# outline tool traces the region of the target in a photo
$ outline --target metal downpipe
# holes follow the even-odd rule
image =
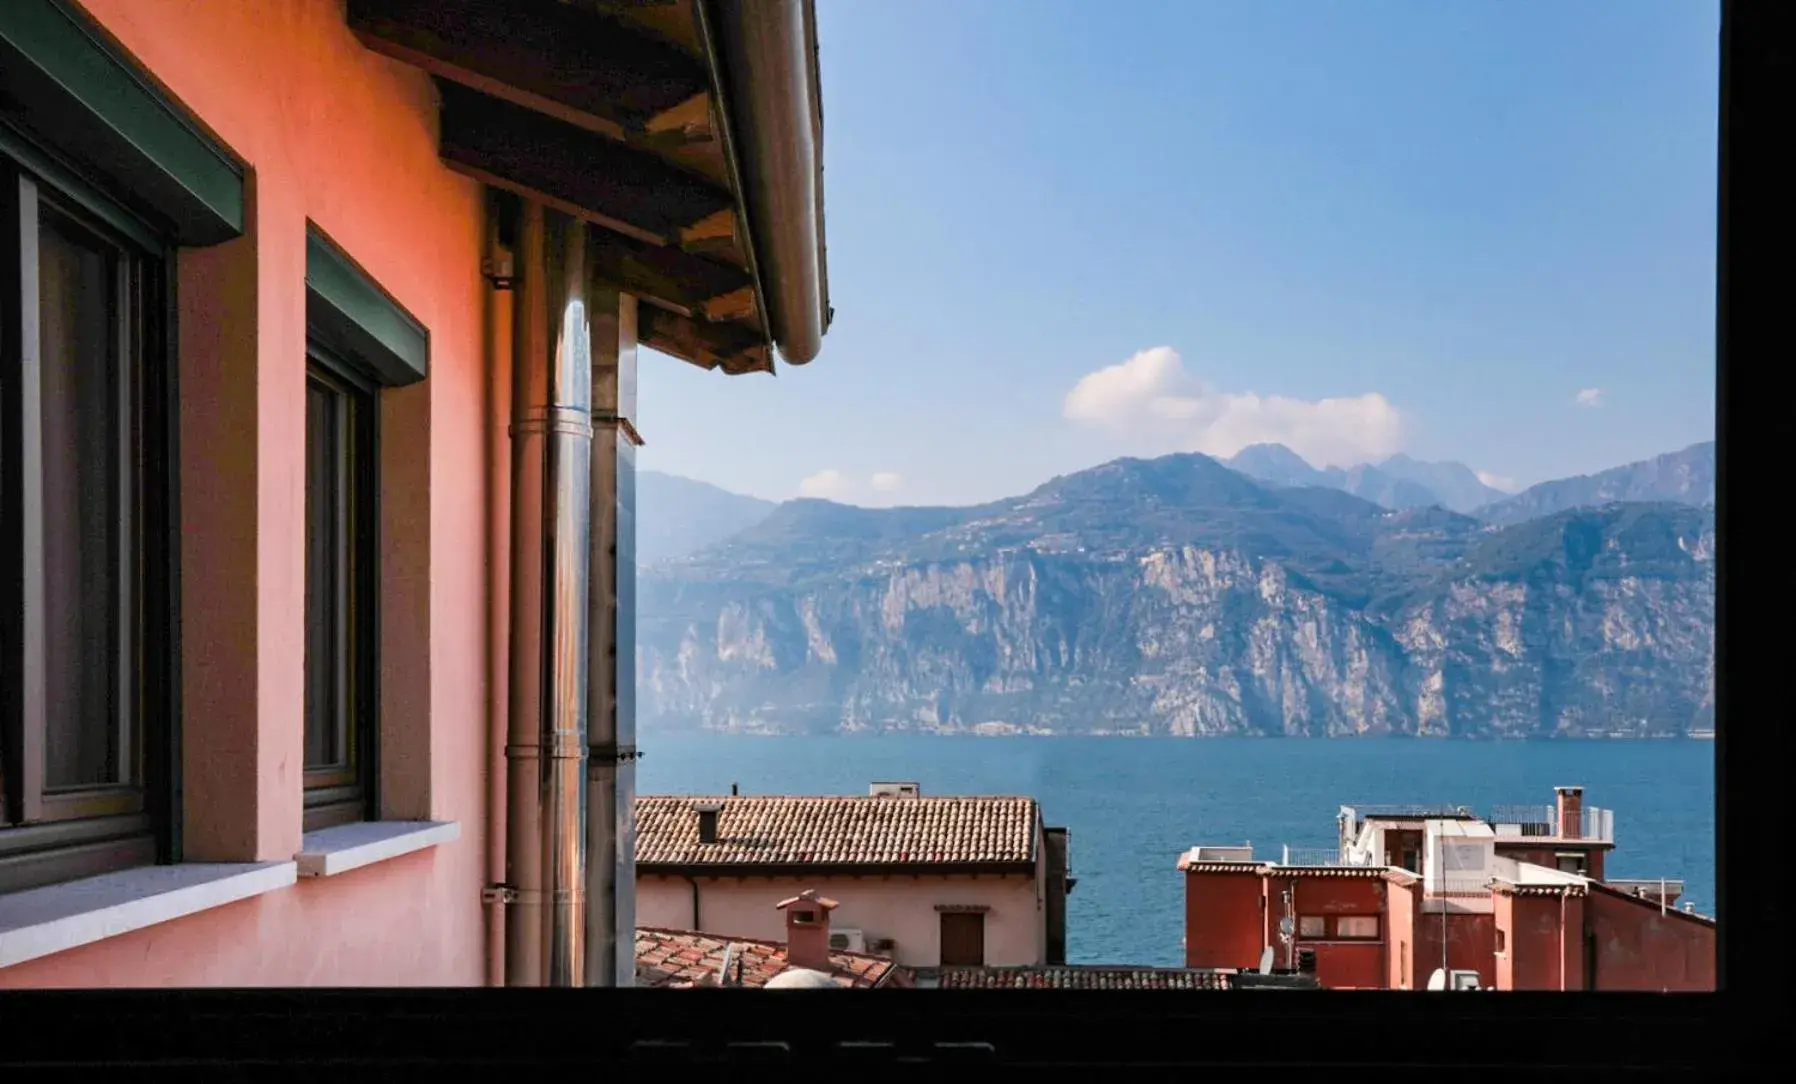
[[[585,223],[527,200],[522,208],[517,255],[513,404],[511,637],[508,718],[507,882],[512,891],[506,926],[506,980],[510,986],[579,986],[585,975],[586,776],[592,371],[589,253]]]
[[[492,516],[488,525],[488,575],[493,604],[489,617],[489,696],[486,733],[486,883],[497,891],[483,892],[486,925],[488,986],[505,986],[505,925],[506,837],[508,705],[508,665],[503,647],[509,638],[510,555],[508,548],[511,527],[509,434],[513,343],[513,251],[515,228],[508,232],[504,226],[506,200],[489,189],[486,209],[488,238],[483,274],[487,282],[488,464]]]

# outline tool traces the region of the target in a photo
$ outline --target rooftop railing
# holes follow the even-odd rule
[[[1350,813],[1359,821],[1374,817],[1395,818],[1449,818],[1472,815],[1468,806],[1448,804],[1370,804],[1343,806],[1343,813]]]
[[[1518,835],[1523,838],[1536,837],[1560,839],[1579,838],[1598,842],[1613,843],[1613,811],[1594,806],[1581,809],[1576,831],[1568,836],[1560,823],[1558,809],[1552,805],[1495,806],[1487,820],[1503,836]]]
[[[1298,847],[1283,846],[1278,864],[1286,866],[1357,866],[1363,863],[1352,860],[1352,856],[1343,854],[1339,848]]]

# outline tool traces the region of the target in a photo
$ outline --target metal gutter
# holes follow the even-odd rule
[[[801,365],[818,356],[830,318],[823,252],[821,105],[813,0],[695,0],[695,13],[703,46],[717,81],[716,93],[726,157],[746,211],[741,227],[768,332],[786,362]]]

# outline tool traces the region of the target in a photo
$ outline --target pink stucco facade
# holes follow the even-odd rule
[[[985,963],[994,966],[1038,965],[1047,962],[1047,923],[1043,883],[1039,874],[1002,876],[814,876],[801,879],[766,877],[698,877],[698,927],[709,934],[781,941],[786,937],[785,917],[776,904],[809,888],[839,904],[829,918],[832,931],[861,930],[867,939],[891,938],[893,958],[907,966],[932,967],[940,963],[940,907],[985,907]],[[637,920],[640,925],[677,929],[694,929],[694,883],[683,876],[639,876],[637,890]]]
[[[506,467],[496,391],[509,383],[488,358],[480,185],[447,171],[437,157],[434,95],[427,76],[362,48],[345,24],[342,0],[82,0],[82,7],[251,169],[245,236],[216,248],[183,252],[178,260],[182,545],[183,845],[188,862],[284,861],[301,849],[306,237],[309,223],[326,234],[429,330],[429,379],[381,396],[381,817],[457,822],[458,839],[0,969],[0,987],[255,985],[479,985],[489,980],[481,888],[488,878],[488,718],[503,660],[503,547],[494,547]]]

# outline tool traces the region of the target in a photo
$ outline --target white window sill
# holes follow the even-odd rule
[[[0,896],[0,968],[75,948],[293,885],[297,877],[295,861],[255,863],[198,863],[141,867]]]
[[[302,849],[296,856],[298,877],[327,877],[455,840],[460,836],[459,821],[374,821],[348,824],[305,834],[302,838]]]

